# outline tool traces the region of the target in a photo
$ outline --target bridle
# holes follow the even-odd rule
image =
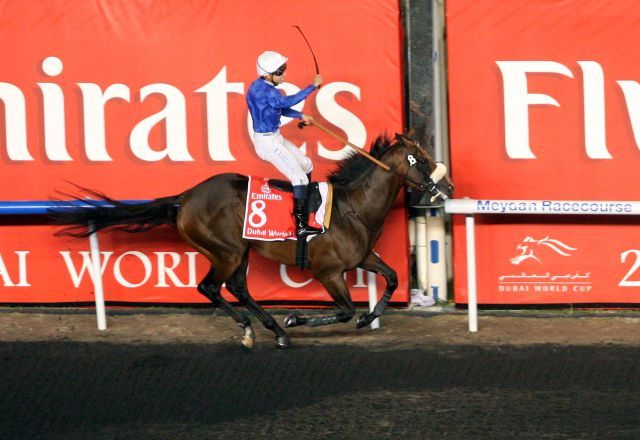
[[[405,174],[403,175],[394,169],[390,170],[399,176],[406,185],[422,192],[428,192],[431,196],[431,200],[432,202],[440,198],[444,201],[448,197],[440,191],[437,187],[438,182],[446,175],[446,166],[441,163],[437,163],[436,166],[430,175],[428,181],[422,180],[418,182],[415,180],[409,177],[409,173],[413,167],[428,167],[428,161],[424,158],[411,154],[407,154],[406,159],[409,165]],[[417,145],[418,150],[420,150],[420,145]]]
[[[427,166],[427,160],[419,156],[417,158],[412,154],[408,154],[406,158],[409,163],[409,167],[404,175],[393,169],[388,165],[382,162],[368,153],[321,124],[314,120],[311,120],[307,123],[316,127],[323,131],[344,144],[350,147],[357,153],[365,157],[387,172],[391,172],[400,177],[407,186],[423,191],[429,192],[432,202],[440,198],[444,200],[448,197],[437,189],[437,183],[446,175],[446,168],[444,164],[438,163],[432,172],[426,184],[422,181],[418,182],[408,176],[409,172],[414,165]],[[424,149],[417,142],[413,141],[419,151]],[[306,125],[301,121],[297,126],[302,129]]]
[[[409,187],[417,189],[421,191],[425,191],[428,185],[424,185],[424,179],[419,182],[409,177],[409,173],[413,167],[419,164],[425,166],[427,165],[427,161],[425,159],[421,158],[416,159],[414,155],[408,154],[406,158],[409,163],[405,174],[403,175],[394,169],[391,170],[397,175],[400,176],[403,182],[407,184]]]
[[[437,184],[446,174],[446,166],[438,162],[425,184],[425,180],[417,181],[410,177],[409,173],[414,166],[423,166],[427,168],[429,163],[427,159],[413,154],[407,154],[406,159],[409,164],[405,173],[403,174],[392,167],[385,164],[384,171],[394,174],[400,178],[404,184],[410,187],[430,194],[432,204],[439,198],[444,201],[448,198],[446,194],[444,194],[437,188]],[[349,191],[345,192],[350,211],[347,214],[353,214],[369,231],[373,228],[359,216],[349,197]],[[421,147],[417,145],[419,151]]]

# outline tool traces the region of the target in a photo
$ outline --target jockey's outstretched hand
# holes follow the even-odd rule
[[[315,77],[313,84],[316,88],[319,88],[322,83],[322,76],[321,74],[317,74]]]
[[[313,120],[313,117],[309,115],[303,114],[302,115],[302,123],[307,126],[310,125]]]

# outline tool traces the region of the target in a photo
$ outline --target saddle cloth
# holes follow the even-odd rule
[[[247,239],[267,241],[280,241],[288,239],[296,239],[295,224],[293,214],[294,197],[291,192],[282,191],[271,184],[268,178],[249,176],[246,206],[243,228],[243,238]],[[311,213],[309,217],[309,226],[322,229],[323,233],[328,229],[330,220],[332,191],[332,186],[324,181],[317,184],[321,200],[315,213]],[[309,190],[311,198],[311,184]],[[312,235],[308,240],[316,236]]]

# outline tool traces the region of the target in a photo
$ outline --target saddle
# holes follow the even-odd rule
[[[248,182],[247,197],[243,227],[243,238],[247,239],[267,241],[276,241],[292,239],[296,238],[296,225],[293,218],[292,209],[295,200],[291,191],[291,185],[287,182],[272,184],[268,178],[249,176]],[[331,215],[332,186],[325,182],[312,183],[306,205],[311,205],[310,221],[313,221],[313,227],[328,229]]]

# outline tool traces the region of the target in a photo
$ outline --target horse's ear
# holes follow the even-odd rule
[[[408,147],[409,146],[412,144],[411,140],[404,135],[399,133],[396,133],[395,138],[397,141],[402,143],[403,145]]]

